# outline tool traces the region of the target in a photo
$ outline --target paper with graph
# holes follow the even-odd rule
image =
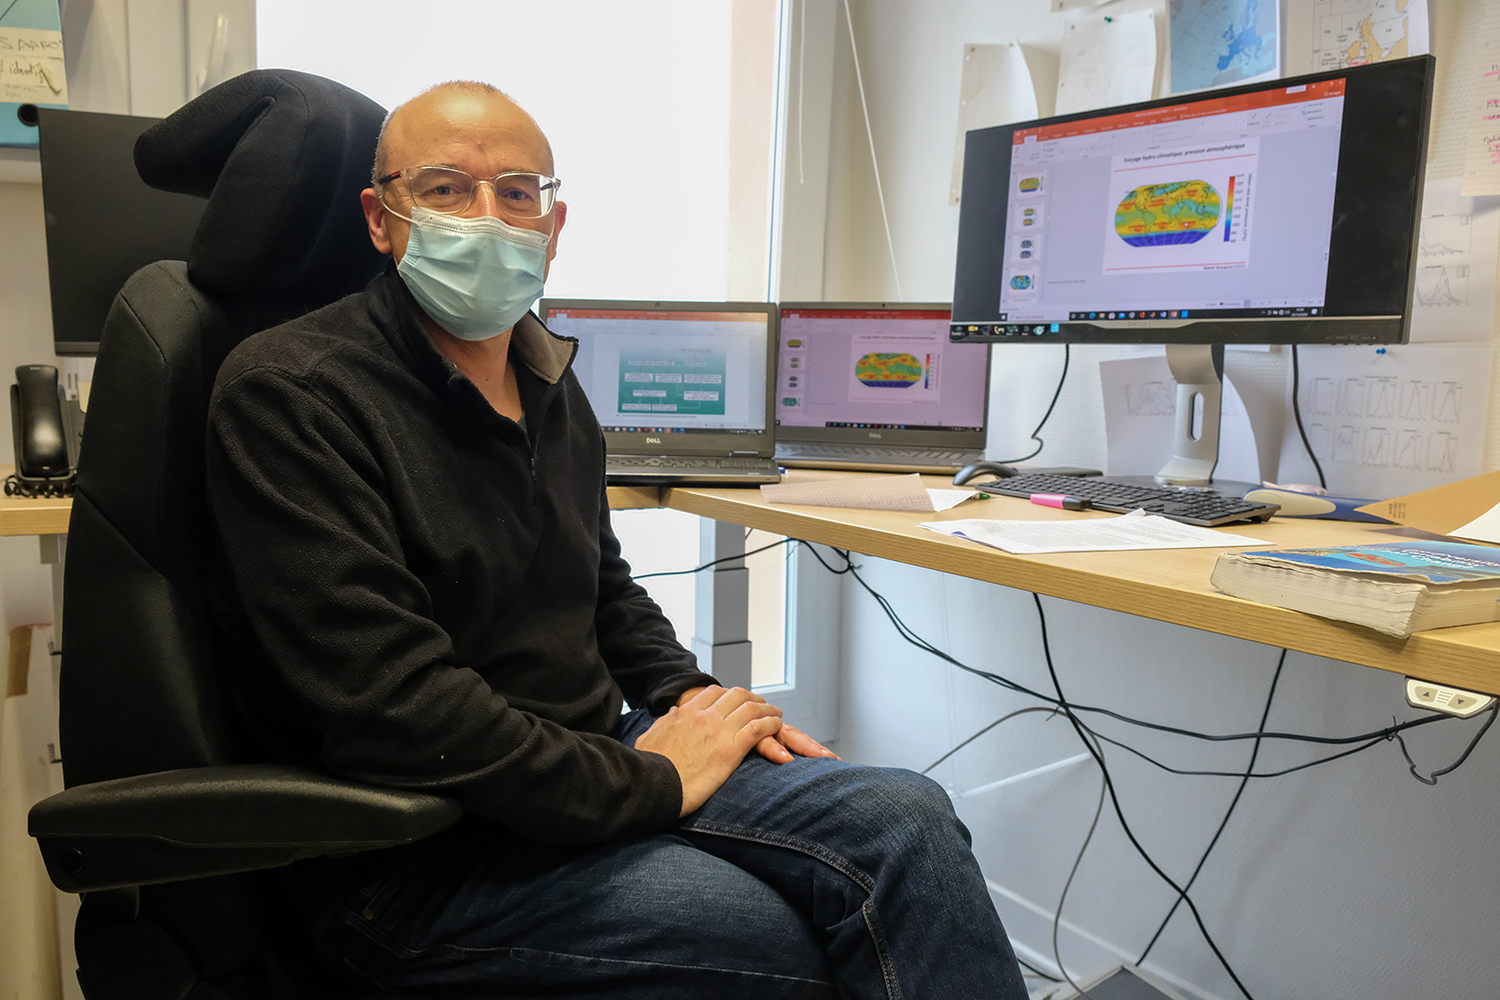
[[[1491,347],[1407,345],[1384,348],[1304,346],[1299,349],[1301,376],[1297,396],[1310,443],[1326,475],[1328,492],[1344,496],[1383,499],[1443,485],[1479,474],[1485,424],[1491,359]],[[1278,482],[1316,483],[1318,479],[1290,414],[1285,425]]]
[[[1460,194],[1461,180],[1454,178],[1426,182],[1418,251],[1411,339],[1415,342],[1489,340],[1492,332],[1497,254],[1500,245],[1500,197],[1466,197]]]

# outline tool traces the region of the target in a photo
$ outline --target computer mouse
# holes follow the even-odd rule
[[[1005,478],[1017,475],[1018,470],[1010,466],[995,462],[981,460],[965,466],[954,476],[952,481],[955,486],[964,485],[972,479],[987,474],[997,478]]]

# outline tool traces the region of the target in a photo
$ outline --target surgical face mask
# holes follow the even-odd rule
[[[397,270],[416,300],[434,321],[456,337],[473,342],[488,339],[510,329],[542,294],[548,235],[512,226],[495,217],[458,218],[417,207],[412,212],[410,240]]]

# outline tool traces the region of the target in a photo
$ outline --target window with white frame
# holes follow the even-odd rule
[[[773,220],[781,58],[787,4],[776,0],[648,0],[625,4],[588,0],[553,0],[541,5],[510,0],[456,0],[444,6],[441,33],[406,0],[366,0],[358,5],[297,0],[256,0],[258,65],[303,70],[336,79],[390,108],[444,79],[479,79],[501,88],[534,116],[551,142],[569,218],[546,289],[549,296],[610,299],[765,300],[772,294]],[[797,702],[797,642],[791,632],[787,603],[797,592],[797,545],[786,543],[748,557],[754,685]],[[679,571],[699,562],[698,518],[671,510],[616,511],[614,525],[637,575]],[[686,644],[694,629],[695,584],[691,576],[660,576],[644,581]],[[752,531],[746,539],[747,552],[780,539]],[[797,712],[798,720],[828,739],[834,733]]]

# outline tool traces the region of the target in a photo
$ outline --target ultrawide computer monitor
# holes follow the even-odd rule
[[[967,136],[950,338],[960,342],[1165,343],[1179,384],[1178,457],[1157,478],[1176,483],[1207,483],[1217,454],[1218,391],[1223,344],[1405,343],[1410,322],[1434,60],[1425,56],[969,132]]]

